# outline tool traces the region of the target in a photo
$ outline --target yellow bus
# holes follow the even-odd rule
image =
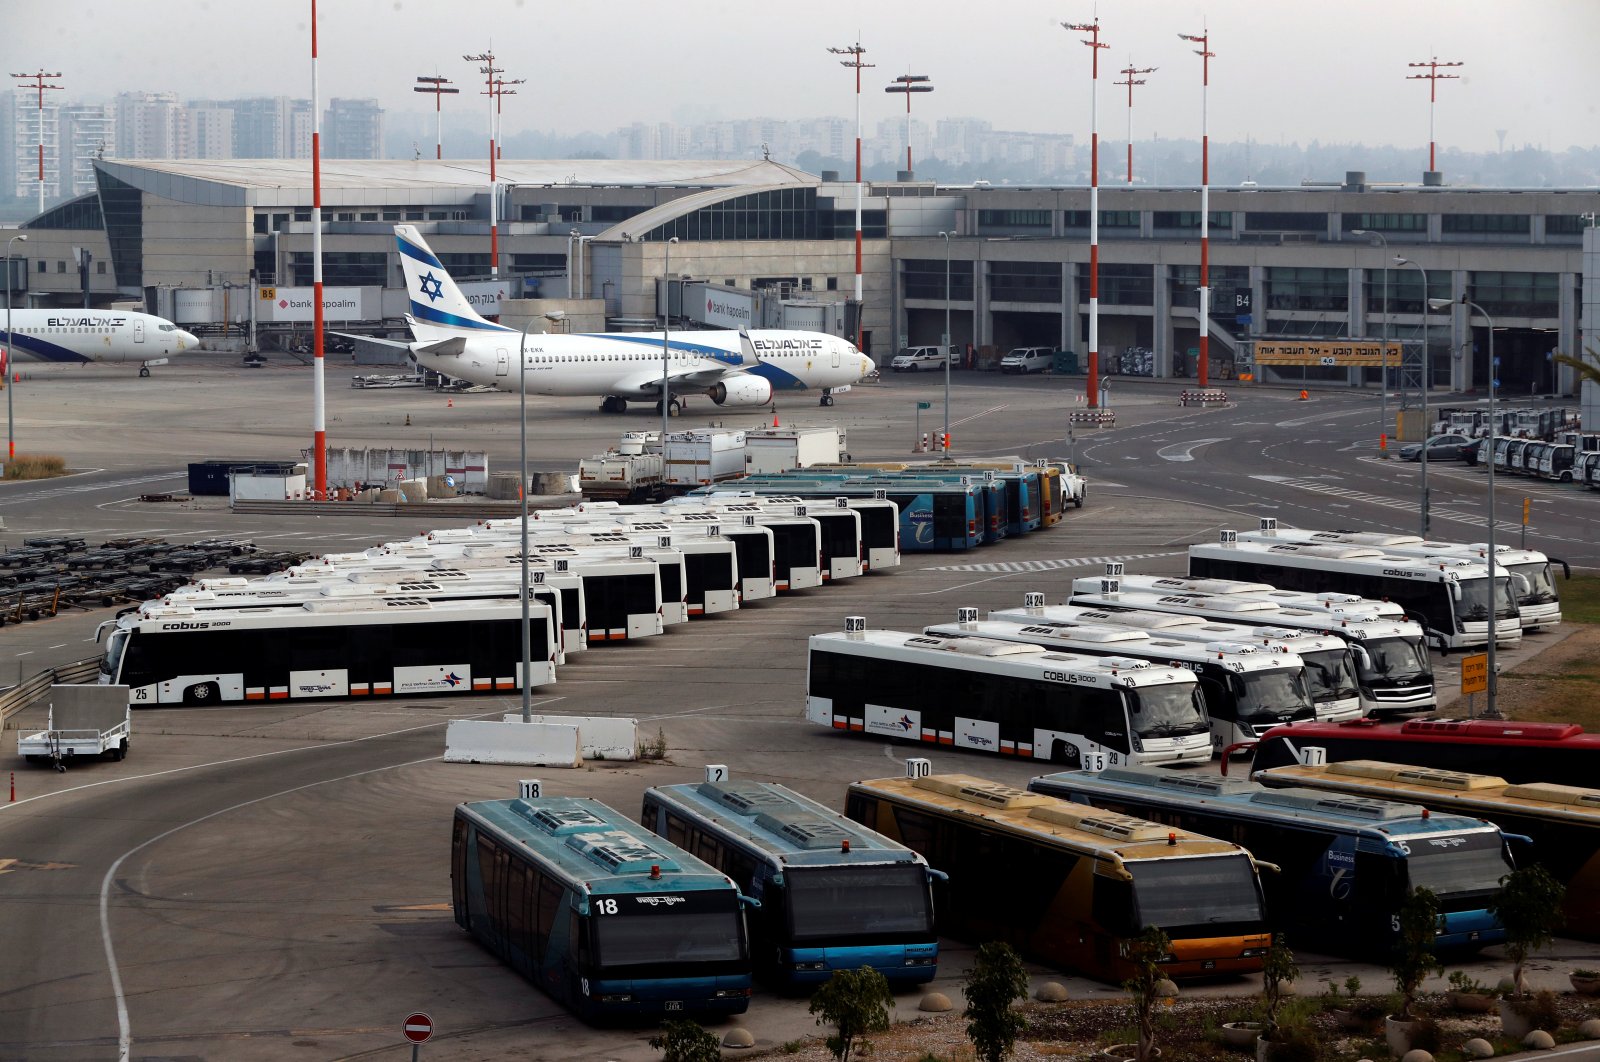
[[[1173,944],[1162,971],[1173,980],[1258,972],[1270,940],[1256,862],[1241,846],[958,773],[854,782],[847,794],[846,816],[919,852],[950,878],[935,889],[939,932],[975,943],[1003,940],[1040,962],[1115,984],[1134,975],[1127,954],[1128,943],[1149,924],[1162,928]],[[912,760],[907,774],[915,774],[926,760]]]
[[[1538,862],[1566,886],[1564,935],[1600,941],[1600,790],[1553,783],[1511,784],[1501,777],[1367,760],[1350,760],[1313,766],[1281,766],[1255,772],[1253,780],[1272,787],[1305,786],[1328,791],[1415,804],[1437,812],[1472,816],[1493,822],[1511,839],[1527,838],[1532,850],[1514,851],[1520,862]]]

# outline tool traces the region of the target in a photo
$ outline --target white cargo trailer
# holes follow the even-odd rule
[[[849,460],[844,428],[832,426],[803,427],[762,429],[747,432],[745,438],[745,472],[751,475],[785,471],[820,464],[831,464]]]
[[[61,771],[67,763],[98,756],[121,761],[128,751],[131,717],[127,685],[56,684],[51,686],[46,730],[18,736],[18,753],[31,763],[51,762]]]
[[[671,488],[688,489],[721,481],[745,474],[746,431],[690,430],[668,434],[663,451],[665,459],[665,481]]]

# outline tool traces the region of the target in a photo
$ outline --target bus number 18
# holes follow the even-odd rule
[[[598,913],[602,914],[613,915],[617,913],[618,907],[616,899],[600,899],[596,901]]]

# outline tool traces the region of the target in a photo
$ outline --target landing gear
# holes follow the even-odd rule
[[[679,416],[682,410],[682,404],[678,398],[675,397],[670,400],[669,416],[674,417]],[[662,404],[659,400],[654,407],[655,412],[659,415],[662,410]]]
[[[149,366],[141,365],[138,375],[142,378],[147,378],[151,376]]]
[[[834,398],[828,390],[824,390],[821,394],[819,402],[820,406],[825,407],[831,407],[834,403]]]
[[[627,403],[625,399],[615,396],[607,396],[603,400],[599,408],[600,412],[611,413],[622,413],[626,412]]]

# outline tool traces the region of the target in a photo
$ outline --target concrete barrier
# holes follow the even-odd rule
[[[577,767],[581,765],[578,727],[571,725],[549,724],[529,724],[488,720],[452,720],[447,727],[445,762],[464,763],[505,764],[558,767]]]
[[[586,759],[624,760],[637,760],[638,746],[637,720],[632,718],[533,714],[531,718],[533,724],[576,726],[579,733],[579,752]],[[503,717],[504,722],[521,724],[522,717],[520,712],[506,713]]]

